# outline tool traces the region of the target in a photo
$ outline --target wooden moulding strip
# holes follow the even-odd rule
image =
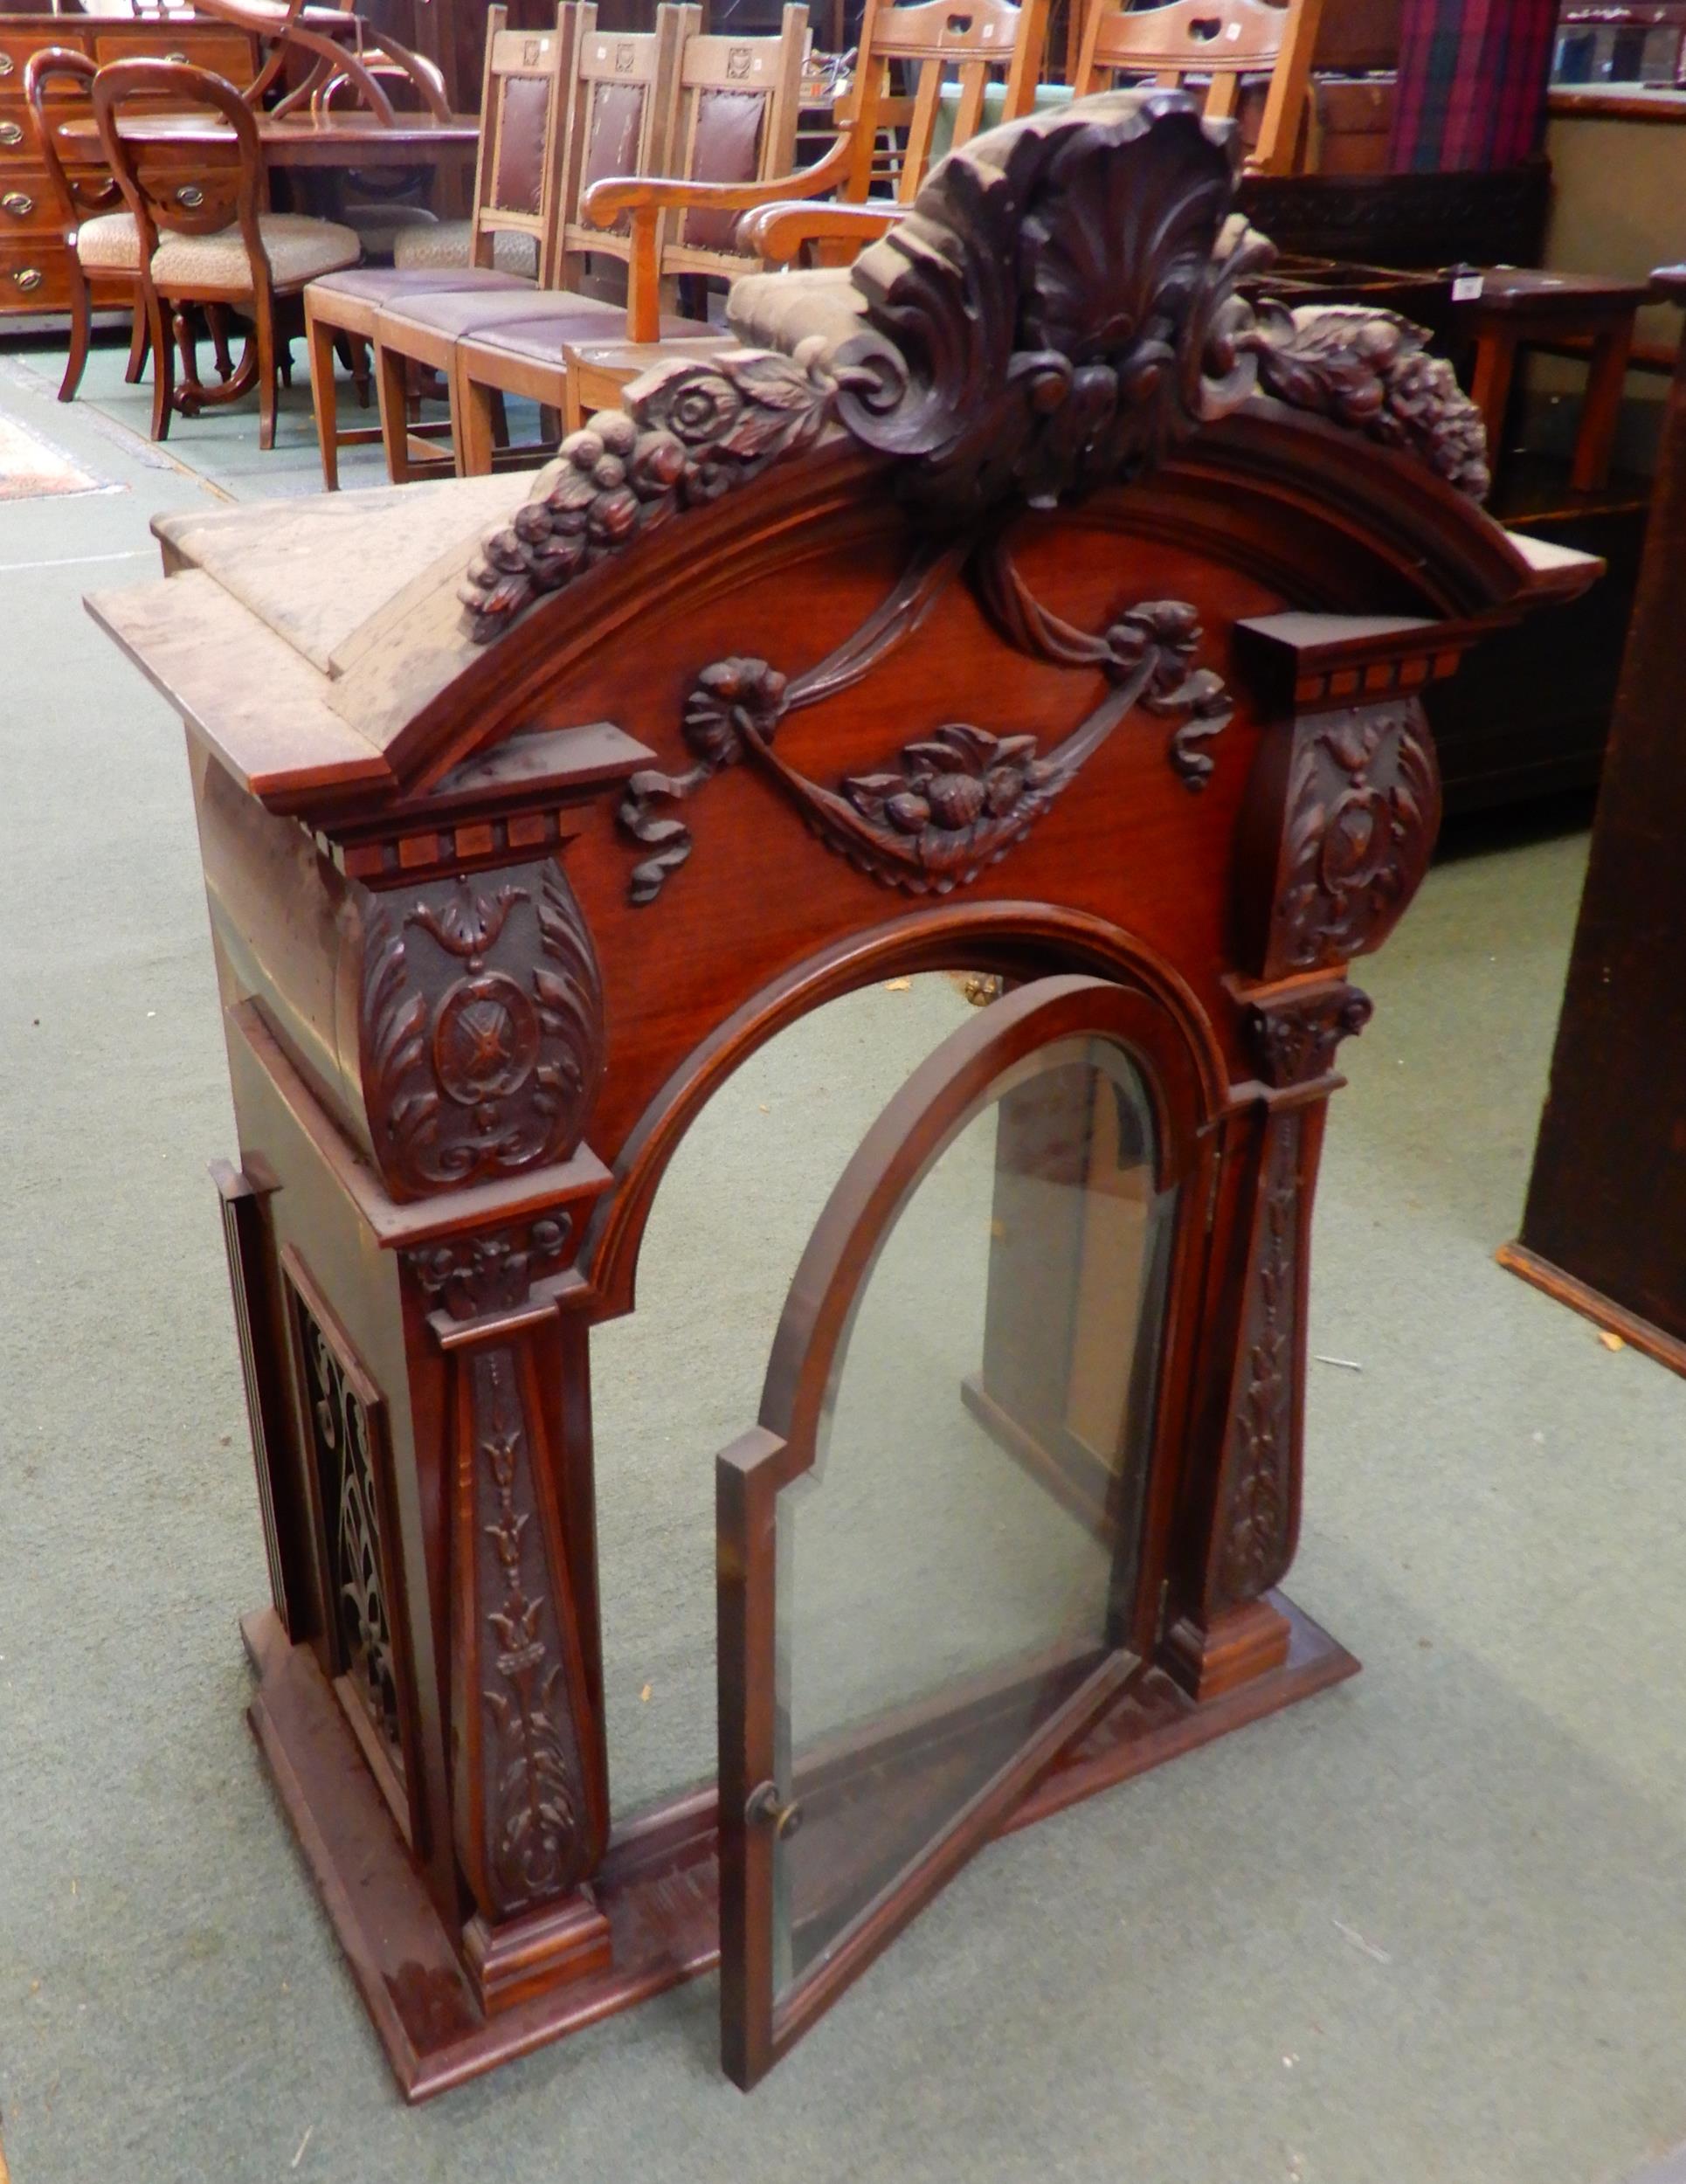
[[[1686,1377],[1686,1342],[1535,1253],[1517,1241],[1500,1246],[1495,1254],[1497,1263],[1633,1347],[1679,1374]]]

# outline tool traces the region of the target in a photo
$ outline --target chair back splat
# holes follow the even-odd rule
[[[1105,4],[1103,0],[1088,13],[1073,87],[1078,98],[1109,89],[1119,80],[1150,79],[1161,87],[1179,88],[1191,78],[1206,81],[1204,113],[1211,119],[1234,115],[1244,76],[1270,79],[1259,137],[1247,162],[1255,172],[1284,173],[1294,170],[1323,0],[1290,0],[1282,7],[1260,0],[1171,0],[1167,4],[1140,9]]]

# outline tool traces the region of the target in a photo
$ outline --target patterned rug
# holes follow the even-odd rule
[[[108,481],[95,478],[73,462],[64,452],[13,419],[0,417],[0,501],[116,490]]]

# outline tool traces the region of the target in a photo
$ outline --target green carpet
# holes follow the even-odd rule
[[[0,2129],[15,2184],[1614,2184],[1686,2137],[1685,1386],[1493,1266],[1517,1220],[1585,850],[1579,837],[1491,843],[1440,863],[1388,952],[1360,974],[1378,1006],[1333,1112],[1317,1219],[1311,1333],[1311,1370],[1305,1535],[1292,1591],[1365,1662],[1356,1682],[991,1849],[750,2099],[717,2074],[715,1980],[705,1979],[416,2112],[403,2109],[241,1720],[249,1685],[234,1621],[264,1597],[263,1565],[214,1200],[203,1164],[234,1146],[180,726],[80,612],[80,592],[150,573],[153,512],[309,487],[315,460],[296,396],[273,457],[257,454],[253,414],[178,424],[163,456],[128,432],[145,407],[101,349],[82,404],[56,405],[57,358],[0,351],[0,410],[121,492],[0,504],[6,927],[0,1019]],[[618,1803],[709,1766],[708,1475],[715,1449],[753,1417],[762,1339],[802,1233],[865,1119],[960,1006],[940,983],[837,1004],[758,1054],[699,1124],[665,1185],[640,1315],[597,1337],[608,1672]],[[721,1220],[746,1239],[747,1273],[721,1244]]]

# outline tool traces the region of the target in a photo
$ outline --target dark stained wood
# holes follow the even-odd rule
[[[1686,953],[1686,891],[1678,846],[1686,819],[1686,768],[1680,736],[1686,688],[1680,632],[1686,591],[1686,356],[1670,384],[1654,503],[1554,1053],[1519,1243],[1504,1262],[1676,1368],[1686,1365],[1686,1009],[1682,1008],[1680,968]],[[1673,267],[1656,278],[1662,294],[1686,297],[1686,272]]]
[[[1347,971],[1402,915],[1431,846],[1439,795],[1421,695],[1482,632],[1584,591],[1597,563],[1508,537],[1471,497],[1485,473],[1478,423],[1442,366],[1374,312],[1289,314],[1244,287],[1265,256],[1245,230],[1219,250],[1236,176],[1188,97],[1168,92],[1025,120],[957,153],[851,273],[738,284],[734,321],[757,347],[668,360],[542,477],[410,488],[418,537],[395,543],[397,494],[168,523],[165,583],[93,607],[184,715],[238,1130],[238,1277],[256,1297],[300,1297],[377,1431],[378,1593],[341,1629],[325,1463],[306,1413],[301,1310],[249,1311],[277,1522],[289,1621],[252,1623],[258,1733],[400,2083],[419,2098],[711,1963],[726,1925],[726,2015],[749,2077],[983,1839],[1352,1671],[1279,1597],[1298,1531],[1309,1210],[1338,1046],[1370,1013]],[[886,1770],[885,1827],[846,1845],[871,1914],[778,2024],[753,2022],[766,1930],[760,1767],[773,1717],[769,1548],[776,1477],[805,1461],[829,1365],[877,1237],[937,1132],[1003,1062],[1086,1025],[1140,1068],[1173,1203],[1139,1499],[1106,1572],[1103,1711],[1078,1680],[1062,1755],[996,1747],[1007,1699],[961,1686],[826,1764]],[[872,981],[944,966],[997,973],[1013,989],[910,1083],[867,1139],[800,1270],[754,1435],[722,1469],[721,1783],[630,1823],[613,1812],[603,1708],[589,1329],[632,1309],[652,1199],[689,1122],[749,1054],[801,1014]],[[1059,1429],[1123,1394],[1098,1372],[1095,1294],[1109,1260],[1086,1231],[1072,1282],[1033,1282],[1006,1252],[977,1372],[997,1434],[1070,1508],[1085,1478]],[[915,1826],[929,1787],[964,1764],[981,1801],[922,1859]],[[369,1697],[367,1632],[390,1632],[399,1727]],[[1042,1310],[1065,1332],[1063,1372],[1015,1373]],[[454,504],[464,536],[450,554],[434,528]]]

